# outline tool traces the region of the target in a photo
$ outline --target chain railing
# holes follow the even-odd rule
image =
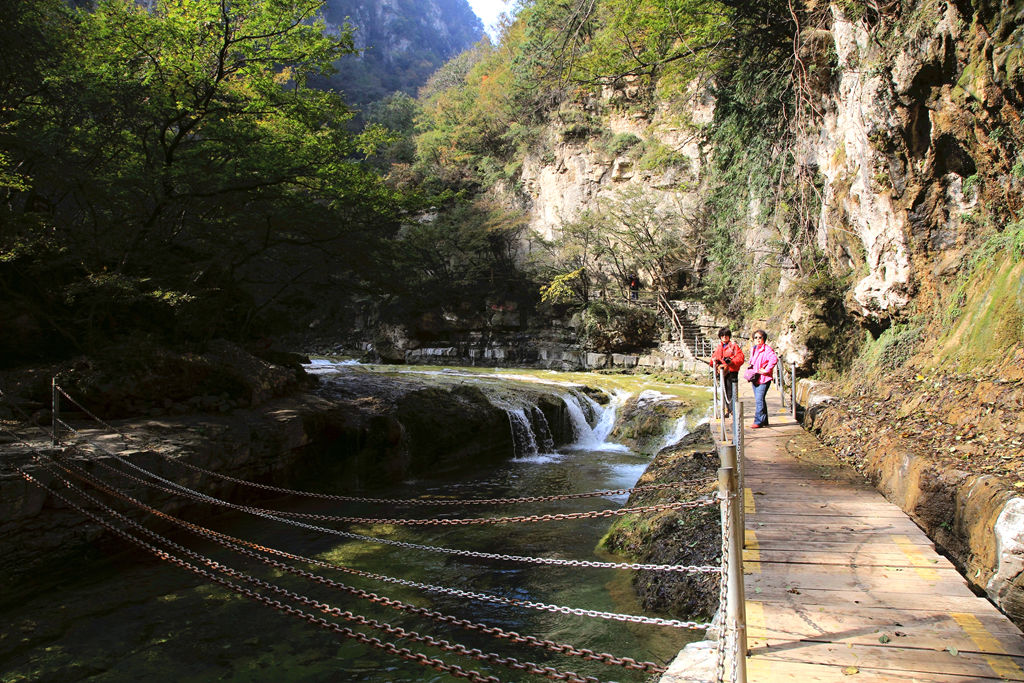
[[[744,546],[745,522],[743,475],[744,448],[743,405],[739,398],[739,387],[736,379],[731,382],[731,392],[726,391],[727,375],[721,367],[714,373],[713,389],[714,413],[720,425],[715,439],[720,460],[719,479],[719,490],[722,537],[722,554],[719,619],[719,640],[716,650],[718,680],[734,683],[746,683],[746,666],[747,646],[742,551]],[[726,411],[728,406],[732,424],[727,424]]]
[[[146,470],[121,454],[83,438],[89,446],[110,458],[95,457],[76,447],[68,447],[60,459],[35,451],[34,459],[46,468],[59,468],[72,492],[82,488],[65,479],[64,475],[230,550],[278,569],[381,604],[521,644],[541,647],[563,654],[654,673],[665,671],[659,665],[508,632],[463,620],[347,586],[273,558],[281,558],[382,581],[479,601],[551,612],[634,623],[707,630],[713,624],[574,608],[485,594],[380,575],[282,551],[226,535],[177,518],[148,505],[74,464],[72,456],[84,453],[89,462],[138,485],[200,502],[238,510],[268,520],[341,537],[472,558],[521,562],[531,564],[720,574],[719,644],[717,648],[717,682],[746,683],[746,637],[742,557],[744,525],[743,492],[743,410],[735,380],[726,392],[726,374],[713,372],[714,415],[721,425],[715,438],[720,459],[718,498],[722,525],[722,553],[720,566],[683,566],[527,557],[436,547],[361,535],[299,521],[296,517],[324,521],[418,525],[493,524],[567,520],[676,509],[688,509],[715,504],[713,500],[678,501],[659,505],[565,514],[469,519],[364,518],[271,510],[232,503],[195,490]],[[332,608],[312,599],[227,568],[159,536],[127,517],[115,525],[69,500],[19,467],[20,475],[123,538],[175,564],[259,602],[412,661],[471,680],[493,681],[497,680],[355,632],[232,582],[237,579],[327,614],[452,652],[556,680],[594,681],[598,679],[484,653],[424,636]],[[396,499],[310,494],[332,500],[403,505],[458,505],[526,503],[613,495],[670,488],[679,482],[577,494],[499,499]],[[54,445],[63,445],[61,434],[84,435],[59,416],[61,397],[128,442],[134,439],[88,411],[54,381],[52,385],[53,414],[50,437]],[[169,458],[195,471],[278,493],[301,495],[305,492],[252,483]],[[124,524],[160,543],[156,546],[123,529]],[[728,434],[725,415],[727,395],[732,421]],[[790,387],[795,398],[795,366]],[[211,575],[210,568],[226,576]],[[187,556],[199,564],[180,559]]]

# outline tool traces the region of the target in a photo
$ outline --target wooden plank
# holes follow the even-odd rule
[[[1004,680],[1024,681],[1024,658],[1007,655],[982,654],[955,651],[908,648],[878,645],[874,646],[808,642],[801,641],[782,645],[756,648],[751,650],[751,656],[777,662],[812,662],[842,667],[863,667],[880,671],[898,671],[925,674],[949,674],[974,677],[1000,677]]]
[[[837,553],[869,550],[873,552],[901,552],[903,546],[886,541],[885,537],[877,535],[871,537],[865,533],[861,539],[855,534],[846,534],[841,540],[831,540],[824,536],[811,540],[804,539],[799,541],[787,537],[781,533],[771,533],[753,532],[747,529],[747,547],[751,547],[751,536],[755,541],[756,546],[763,550],[822,552],[832,552]],[[912,545],[922,551],[934,550],[934,546],[927,540]]]
[[[744,554],[744,561],[758,560],[762,563],[799,564],[809,564],[829,566],[836,565],[856,568],[873,566],[882,567],[933,567],[941,569],[955,569],[946,557],[937,555],[920,563],[913,562],[900,550],[889,552],[878,550],[873,546],[866,546],[854,551],[833,552],[813,550],[799,550],[789,549],[783,550],[760,548],[747,550]],[[754,558],[751,553],[757,550],[758,556]]]
[[[763,658],[756,658],[747,661],[748,679],[751,683],[786,682],[796,681],[806,683],[966,683],[963,675],[935,673],[931,673],[924,677],[919,673],[895,671],[891,669],[880,670],[862,666],[858,667],[856,672],[848,672],[842,666],[799,662],[781,662]],[[993,673],[987,676],[973,676],[968,680],[980,682],[1004,680]]]
[[[751,648],[797,641],[848,643],[867,645],[891,644],[898,647],[937,650],[953,647],[958,651],[985,654],[1009,654],[1024,657],[1024,635],[997,615],[989,615],[964,625],[948,613],[937,611],[904,612],[888,609],[862,609],[850,611],[821,606],[794,610],[767,603],[749,602],[748,607],[748,642]]]
[[[768,500],[756,496],[752,504],[747,504],[747,516],[749,520],[753,514],[759,522],[764,517],[780,521],[794,517],[839,517],[857,519],[873,519],[906,518],[907,514],[895,506],[873,506],[867,501],[860,501],[845,503],[828,500],[816,501],[801,497],[788,498],[782,499],[774,497]]]
[[[781,526],[777,527],[757,527],[747,530],[755,533],[761,547],[820,549],[826,547],[841,545],[856,547],[863,547],[868,545],[897,547],[889,540],[893,534],[890,530],[877,531],[869,529],[843,531],[837,530],[825,530],[809,528],[788,528]],[[923,548],[933,548],[933,544],[923,535],[919,538],[911,538],[910,544]]]
[[[967,586],[966,580],[954,569],[923,568],[913,567],[883,567],[873,566],[843,571],[834,566],[821,567],[814,565],[786,564],[767,564],[762,561],[759,573],[747,575],[746,583],[748,590],[781,586],[805,589],[816,588],[826,590],[850,589],[913,593],[941,593],[945,595],[960,595],[972,599],[976,598]]]
[[[808,588],[777,586],[768,586],[747,594],[748,599],[766,602],[777,602],[790,604],[794,607],[815,605],[822,606],[850,604],[865,607],[883,607],[887,606],[900,610],[942,610],[950,612],[960,612],[979,615],[999,614],[998,610],[988,602],[981,598],[922,593],[905,593],[894,591]]]
[[[917,535],[927,538],[914,523],[907,518],[884,518],[872,521],[868,517],[854,518],[810,516],[802,517],[794,515],[787,518],[757,516],[747,518],[747,527],[757,532],[782,529],[821,534],[828,532],[846,533],[851,532],[869,532],[873,534],[883,533],[909,535]]]
[[[746,548],[744,558],[749,643],[748,680],[757,683],[769,681],[848,681],[858,683],[921,681],[948,683],[955,681],[1024,680],[1024,634],[988,602],[974,595],[961,575],[901,509],[886,500],[787,417],[784,426],[745,432],[747,449],[745,467]]]

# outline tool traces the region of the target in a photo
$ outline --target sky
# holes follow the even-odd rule
[[[512,4],[504,0],[468,0],[469,3],[473,10],[481,20],[492,40],[496,40],[496,33],[495,26],[498,16],[503,12],[510,9],[506,6]]]

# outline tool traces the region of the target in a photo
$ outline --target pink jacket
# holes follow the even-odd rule
[[[772,381],[774,369],[778,362],[778,358],[776,352],[766,343],[759,346],[755,346],[752,351],[750,361],[750,367],[759,374],[757,384],[765,384]]]

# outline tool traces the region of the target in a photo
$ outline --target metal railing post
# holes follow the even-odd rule
[[[733,442],[738,443],[737,435],[741,425],[737,418],[737,408],[740,403],[738,395],[738,379],[732,381],[732,400],[730,406],[733,422],[732,428],[733,436]]]
[[[724,368],[719,368],[719,375],[721,386],[720,392],[722,409],[720,415],[720,431],[721,441],[725,442],[726,432],[724,412],[727,398],[726,387],[726,374]]]
[[[713,419],[717,420],[719,415],[719,403],[717,375],[716,374],[717,370],[712,366],[711,371],[713,394]]]
[[[797,417],[796,382],[796,366],[793,362],[790,367],[791,367],[791,404],[792,416],[795,421]]]
[[[744,474],[745,466],[744,462],[745,454],[745,442],[743,426],[744,413],[743,404],[737,400],[736,409],[737,426],[735,434],[736,454],[736,469],[738,481],[738,490],[740,499],[738,504],[739,516],[740,540],[741,548],[745,548],[745,491]]]
[[[733,635],[733,683],[746,683],[746,666],[747,644],[745,616],[745,590],[743,582],[742,553],[740,539],[744,532],[739,522],[737,499],[736,458],[736,448],[734,444],[720,444],[719,451],[721,466],[718,471],[719,476],[720,496],[726,503],[726,515],[730,528],[722,531],[729,534],[726,540],[728,559],[727,594],[725,618],[725,629]]]
[[[56,447],[59,443],[59,424],[60,396],[55,376],[51,381],[52,401],[51,411],[52,413],[52,426],[51,431],[52,445]]]
[[[776,362],[775,367],[775,377],[778,378],[778,396],[782,403],[782,410],[785,411],[785,374],[783,370],[781,362]]]

